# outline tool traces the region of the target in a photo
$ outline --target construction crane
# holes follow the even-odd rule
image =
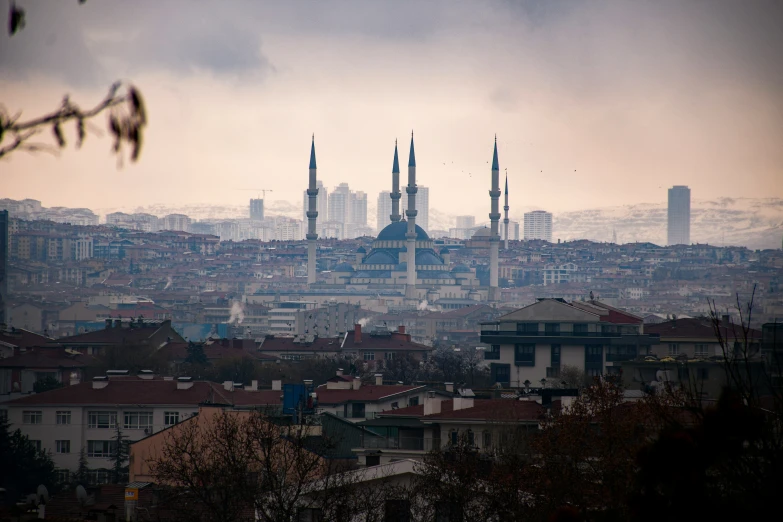
[[[265,196],[266,192],[273,192],[273,190],[272,189],[268,189],[248,188],[240,188],[234,190],[250,191],[259,192],[263,194],[263,199],[265,199]]]

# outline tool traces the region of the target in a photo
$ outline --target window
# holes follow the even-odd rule
[[[365,403],[353,403],[351,406],[351,418],[365,418]]]
[[[384,510],[384,522],[410,522],[411,518],[411,508],[409,500],[397,499],[390,499],[385,501]]]
[[[385,352],[384,355],[384,359],[387,360],[393,360],[395,355],[394,352]]]
[[[152,412],[125,412],[124,417],[124,429],[152,429]]]
[[[92,485],[107,484],[111,479],[110,475],[110,471],[106,469],[99,469],[95,470],[88,470],[88,482]]]
[[[23,424],[42,424],[42,411],[23,411]]]
[[[373,352],[364,352],[363,357],[364,360],[367,361],[373,361],[375,358],[375,353]]]
[[[56,424],[61,425],[67,425],[71,424],[71,411],[56,411]]]
[[[600,345],[587,345],[585,352],[585,363],[598,363],[603,364],[603,347]]]
[[[517,344],[515,347],[515,364],[518,366],[535,366],[535,344]]]
[[[510,365],[506,364],[491,364],[491,370],[493,377],[494,382],[497,383],[510,384]]]
[[[70,482],[71,475],[69,470],[65,469],[57,469],[55,470],[57,482],[60,484],[66,484]]]
[[[164,418],[165,426],[171,426],[178,423],[179,421],[179,412],[165,412],[164,414]]]
[[[458,431],[454,430],[450,432],[450,442],[453,446],[458,444],[459,434],[458,436]]]
[[[483,449],[487,449],[491,448],[492,444],[492,436],[491,432],[487,431],[484,431],[482,437],[482,445]]]
[[[587,335],[588,333],[588,325],[583,323],[575,323],[573,326],[573,331],[574,335]]]
[[[708,356],[708,345],[704,344],[696,344],[695,347],[695,355],[705,357],[703,356]]]
[[[42,445],[41,440],[29,440],[29,442],[37,449],[35,450],[40,452],[42,448]]]
[[[399,407],[399,403],[397,402],[392,402],[391,404],[391,408],[394,409],[398,409]]]
[[[116,441],[110,440],[87,440],[87,457],[108,458],[116,451]]]
[[[600,377],[602,373],[600,368],[587,368],[585,372],[587,376],[592,377]]]
[[[517,333],[520,334],[536,335],[538,332],[538,323],[517,323]]]
[[[675,344],[669,344],[668,349],[669,356],[670,355],[679,355],[679,345]]]
[[[66,454],[70,453],[70,440],[56,440],[56,453],[61,454]]]
[[[108,411],[97,411],[88,413],[88,428],[107,429],[112,429],[116,428],[117,418],[117,413]]]
[[[410,397],[408,400],[408,406],[415,406],[419,405],[419,397],[417,396],[413,396],[415,397]]]
[[[560,324],[558,323],[546,323],[545,326],[545,333],[549,335],[556,335],[560,333]]]
[[[475,437],[474,433],[471,429],[467,429],[467,439],[468,445],[473,446],[475,445]]]

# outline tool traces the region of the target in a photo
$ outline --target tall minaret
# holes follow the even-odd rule
[[[499,170],[497,148],[497,139],[495,136],[495,141],[493,159],[491,174],[491,189],[489,192],[491,199],[491,211],[489,215],[491,226],[489,241],[490,241],[490,278],[489,301],[499,301],[500,295],[498,284],[498,276],[499,236],[498,229],[500,216],[499,207],[499,198],[501,194],[499,187]]]
[[[308,223],[308,231],[306,235],[308,248],[307,263],[307,271],[308,285],[316,284],[316,241],[318,237],[316,230],[316,219],[318,215],[316,204],[316,200],[319,190],[316,185],[316,174],[317,170],[313,135],[311,146],[311,150],[309,168],[309,186],[307,190],[308,200],[308,209],[307,213]]]
[[[408,196],[408,204],[406,212],[407,220],[407,232],[406,236],[407,244],[407,275],[405,297],[409,299],[413,299],[417,298],[416,287],[416,239],[417,235],[416,230],[416,195],[417,191],[416,180],[416,170],[413,135],[412,131],[411,138],[408,171],[408,185],[405,190]]]
[[[390,196],[392,203],[392,213],[390,217],[391,222],[397,222],[401,220],[400,209],[400,202],[401,194],[399,188],[399,173],[400,175],[397,148],[397,142],[395,139],[395,145],[392,174],[393,179],[392,182],[392,190]]]
[[[505,190],[504,194],[505,198],[504,211],[504,220],[505,238],[505,242],[504,249],[508,251],[509,245],[509,220],[508,213],[509,209],[508,192],[508,179],[506,171],[505,182]]]

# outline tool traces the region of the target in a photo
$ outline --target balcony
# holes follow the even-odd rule
[[[595,338],[620,337],[624,334],[618,333],[588,332],[562,332],[546,332],[542,331],[532,332],[502,331],[488,330],[481,330],[481,336],[500,336],[523,337],[566,337],[589,338]]]
[[[428,452],[440,447],[440,439],[417,437],[384,437],[380,436],[376,437],[362,436],[361,448],[366,449],[378,449]]]

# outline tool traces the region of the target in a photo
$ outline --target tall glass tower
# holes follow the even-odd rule
[[[691,190],[686,186],[674,186],[668,190],[668,245],[676,245],[681,244],[686,245],[690,245],[690,204]]]

